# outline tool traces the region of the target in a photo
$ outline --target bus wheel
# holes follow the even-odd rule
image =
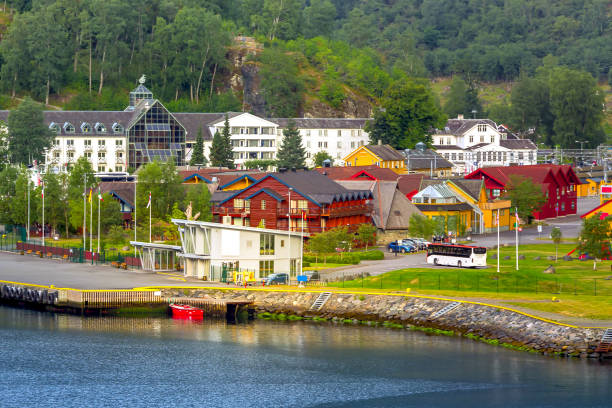
[[[434,258],[434,265],[438,265],[438,259],[436,258]]]
[[[460,261],[458,261],[457,265],[458,267],[462,267],[462,262]]]

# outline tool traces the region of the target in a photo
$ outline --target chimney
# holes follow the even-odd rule
[[[462,120],[464,119],[464,115],[462,114],[458,114],[457,119]]]
[[[377,142],[378,145],[382,145],[382,143],[381,139],[378,139]]]

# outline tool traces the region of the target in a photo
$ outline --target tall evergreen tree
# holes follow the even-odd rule
[[[202,133],[202,129],[200,126],[197,136],[196,141],[189,164],[192,165],[204,165],[208,162],[204,155],[203,137]]]
[[[42,107],[29,98],[26,98],[17,108],[9,113],[8,120],[8,126],[9,130],[8,137],[9,155],[13,163],[19,163],[28,164],[35,160],[41,162],[45,161],[43,153],[45,149],[50,147],[54,137],[52,132],[44,123]]]
[[[294,121],[290,120],[286,129],[283,130],[283,140],[277,155],[277,168],[305,168],[306,151],[302,145],[302,139]]]
[[[216,167],[223,167],[225,162],[225,151],[223,142],[223,138],[218,131],[214,134],[213,138],[209,156],[210,160],[211,166]]]
[[[231,140],[231,136],[228,116],[226,113],[225,118],[224,127],[222,132],[222,136],[223,146],[225,157],[224,166],[230,169],[234,169],[235,167],[233,157],[233,150]]]

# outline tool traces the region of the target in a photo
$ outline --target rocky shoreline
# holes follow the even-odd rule
[[[492,306],[463,302],[406,295],[385,295],[350,293],[334,293],[319,311],[313,311],[309,309],[321,292],[296,292],[216,289],[192,290],[187,294],[185,290],[172,290],[165,289],[162,294],[167,297],[177,297],[181,296],[252,300],[257,314],[265,314],[322,319],[358,324],[382,324],[393,327],[426,328],[448,334],[459,335],[515,349],[533,351],[548,355],[571,356],[585,358],[600,358],[599,354],[594,352],[604,331],[600,328],[583,328],[560,324],[531,317],[521,313]]]

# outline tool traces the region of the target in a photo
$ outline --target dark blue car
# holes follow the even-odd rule
[[[398,252],[402,253],[411,252],[415,252],[416,248],[413,246],[407,243],[403,242],[399,243],[395,241],[388,244],[387,248],[389,252]]]

